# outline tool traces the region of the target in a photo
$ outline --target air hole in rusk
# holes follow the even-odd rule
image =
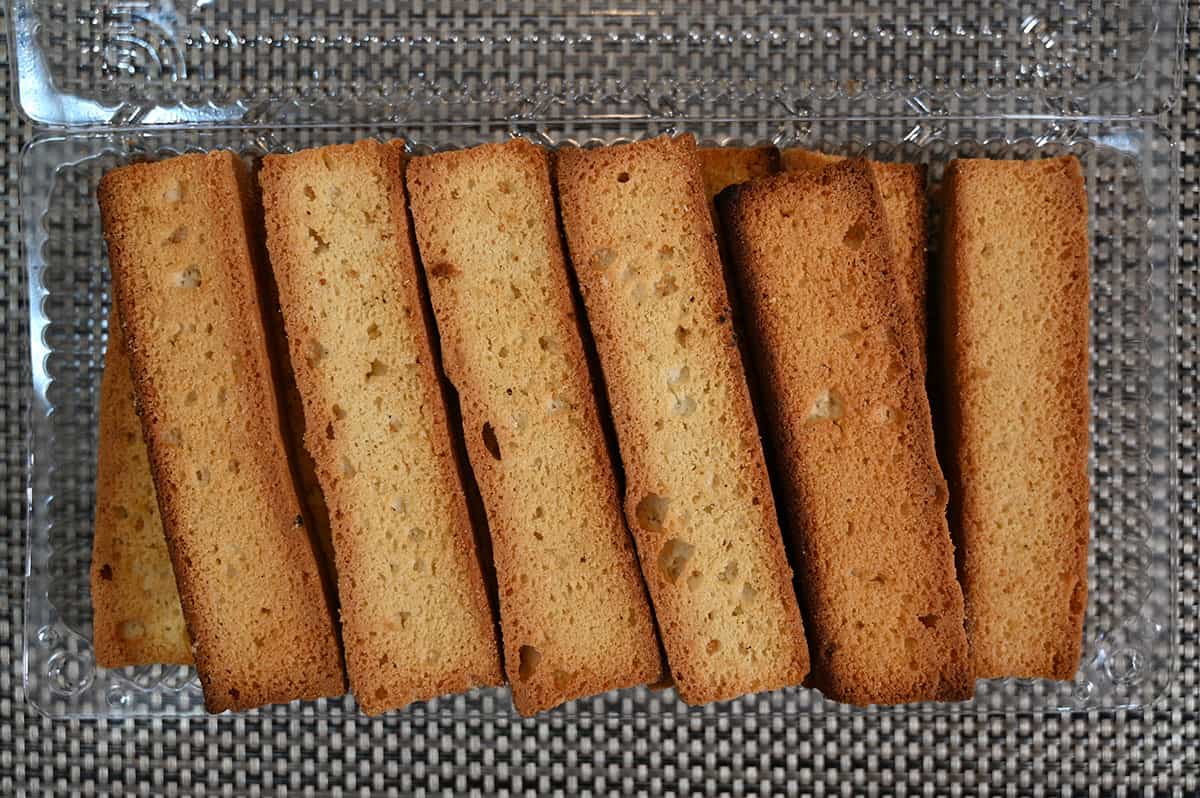
[[[490,422],[485,422],[482,427],[481,434],[484,446],[494,459],[498,461],[501,460],[501,455],[500,446],[493,427]]]

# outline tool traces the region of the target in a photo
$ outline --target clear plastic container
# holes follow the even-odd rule
[[[75,5],[35,0],[10,0],[11,39],[17,60],[18,106],[34,121],[47,126],[302,122],[377,121],[413,118],[455,121],[632,113],[674,116],[693,110],[746,116],[751,110],[800,115],[833,110],[832,101],[844,101],[846,110],[935,111],[957,105],[965,112],[1021,110],[1009,100],[1040,113],[1137,114],[1162,110],[1179,90],[1181,2],[980,2],[949,0],[927,3],[790,0],[779,2],[608,0],[510,0],[498,2],[431,0],[333,0],[327,3],[137,0]]]
[[[371,136],[404,138],[418,151],[523,135],[548,145],[641,138],[665,132],[691,132],[711,144],[777,143],[928,163],[932,189],[949,159],[961,156],[1022,157],[1075,153],[1083,162],[1088,188],[1093,269],[1091,351],[1091,545],[1083,662],[1074,682],[1015,680],[980,682],[972,703],[923,705],[928,713],[1046,711],[1148,706],[1171,682],[1176,646],[1177,465],[1174,295],[1177,264],[1178,152],[1155,118],[1177,92],[1180,8],[1172,3],[1006,4],[955,2],[915,11],[904,4],[870,12],[860,5],[609,2],[573,11],[564,1],[453,5],[360,1],[311,10],[309,4],[236,7],[231,3],[107,2],[65,19],[62,5],[13,0],[9,7],[20,108],[43,129],[22,155],[20,214],[30,296],[29,512],[23,669],[27,697],[52,716],[188,715],[204,712],[198,684],[188,668],[99,669],[92,656],[89,588],[98,390],[106,339],[108,276],[94,189],[104,171],[130,161],[222,146],[252,156]],[[668,691],[628,690],[570,704],[551,715],[629,718],[858,712],[799,688],[689,710]],[[480,690],[404,709],[406,716],[508,717],[512,712],[506,690]],[[350,698],[262,711],[333,718],[356,711]]]

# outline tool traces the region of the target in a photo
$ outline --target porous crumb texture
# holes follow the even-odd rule
[[[1089,396],[1088,392],[1089,280],[1086,191],[1078,160],[1070,157],[1032,161],[957,160],[951,163],[945,179],[944,262],[940,279],[948,464],[952,493],[951,514],[957,536],[975,670],[980,677],[1072,678],[1078,666],[1087,593]]]
[[[192,664],[192,655],[156,499],[145,443],[135,406],[128,356],[115,311],[110,315],[108,344],[100,390],[98,454],[91,579],[95,657],[98,665],[108,668],[157,663]]]
[[[921,373],[925,373],[927,362],[928,316],[928,238],[927,227],[926,170],[923,165],[914,164],[870,161],[871,167],[880,194],[893,256],[892,261],[902,303],[912,317],[919,344],[915,349]],[[798,148],[788,148],[781,152],[781,162],[785,171],[815,171],[846,159],[841,157]]]
[[[345,649],[352,691],[365,713],[375,714],[439,695],[502,682],[499,649],[451,439],[437,365],[431,346],[406,209],[402,145],[367,141],[266,157],[261,173],[268,247],[279,293],[297,385],[304,402],[306,447],[313,457],[331,515]]]
[[[468,453],[487,509],[498,581],[506,666],[517,710],[526,716],[574,698],[655,680],[661,672],[661,660],[645,589],[618,502],[613,469],[597,410],[561,246],[546,152],[526,141],[517,141],[413,159],[408,170],[408,185],[417,237],[441,336],[446,372],[460,393]]]
[[[677,691],[685,702],[697,704],[800,683],[809,669],[807,648],[732,321],[695,139],[687,135],[591,150],[565,149],[558,154],[558,184],[567,239],[605,376],[627,481],[624,509],[635,535]]]
[[[207,709],[212,712],[343,694],[345,685],[334,615],[325,593],[314,544],[306,528],[286,453],[259,297],[252,226],[254,193],[246,167],[233,153],[218,151],[119,168],[103,176],[99,196],[116,300],[131,360],[133,379],[162,518]]]
[[[814,173],[785,174],[731,189],[719,198],[746,309],[746,323],[762,387],[803,588],[816,685],[834,699],[863,705],[963,698],[972,693],[961,593],[946,518],[946,487],[936,458],[929,405],[913,350],[915,340],[892,273],[884,214],[869,165],[855,160]]]

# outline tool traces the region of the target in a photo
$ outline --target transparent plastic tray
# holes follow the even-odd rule
[[[237,0],[118,0],[96,3],[55,0],[9,0],[10,44],[17,67],[17,107],[38,124],[54,126],[204,123],[339,122],[350,112],[360,121],[425,119],[434,105],[448,119],[539,117],[588,112],[691,115],[705,102],[718,99],[744,113],[750,103],[795,115],[828,113],[830,101],[843,101],[846,112],[873,113],[895,101],[933,112],[962,102],[962,111],[1015,110],[1011,100],[1036,113],[1127,115],[1160,111],[1179,93],[1182,2],[986,2],[947,0],[921,3],[799,0],[734,2],[727,0],[504,0],[494,3],[477,0],[331,0],[327,2],[241,2]]]
[[[1179,94],[1182,2],[1000,2],[862,3],[609,0],[464,0],[332,0],[325,2],[182,0],[7,0],[15,105],[40,131],[23,153],[20,184],[23,255],[30,291],[29,505],[23,671],[27,698],[52,716],[190,715],[204,712],[194,672],[186,668],[97,669],[92,653],[89,571],[94,495],[97,395],[106,342],[108,277],[94,189],[103,172],[129,161],[224,146],[251,156],[367,137],[404,137],[416,149],[461,146],[523,134],[543,144],[620,140],[686,130],[711,143],[773,142],[929,163],[931,184],[954,156],[1032,157],[1069,152],[1080,155],[1087,176],[1092,250],[1091,549],[1083,666],[1073,682],[983,681],[973,702],[869,712],[1021,712],[1146,706],[1169,686],[1175,661],[1176,439],[1171,425],[1178,388],[1173,368],[1178,160],[1174,144],[1153,121]],[[569,704],[551,717],[695,718],[748,713],[778,716],[857,712],[796,688],[690,711],[670,693],[635,689]],[[507,691],[482,690],[410,707],[403,716],[509,717]],[[350,698],[260,711],[335,718],[356,710]]]
[[[801,125],[782,119],[654,122],[603,120],[462,126],[438,123],[400,127],[272,127],[112,132],[42,138],[24,151],[22,217],[30,286],[32,411],[31,510],[26,604],[24,672],[28,699],[50,715],[196,714],[204,709],[191,669],[151,667],[109,671],[94,666],[88,578],[92,525],[98,389],[104,356],[109,288],[95,189],[102,173],[128,161],[224,146],[251,156],[368,136],[403,136],[417,149],[473,144],[521,133],[544,143],[624,140],[669,131],[689,131],[712,143],[795,143],[837,151],[928,163],[934,183],[948,159],[958,156],[1033,157],[1074,152],[1084,164],[1088,188],[1092,250],[1091,416],[1091,546],[1083,663],[1075,681],[981,681],[974,702],[925,706],[927,712],[1064,710],[1145,706],[1167,689],[1174,661],[1175,439],[1170,425],[1175,397],[1173,289],[1176,155],[1173,146],[1152,123],[1091,123],[1065,127],[1040,120],[945,118],[939,120],[814,118]],[[851,711],[799,687],[690,711],[668,691],[629,690],[573,703],[554,714],[617,716],[828,713]],[[407,715],[508,716],[512,711],[504,690],[479,690],[406,709]],[[290,711],[334,717],[355,710],[351,699],[296,705]]]

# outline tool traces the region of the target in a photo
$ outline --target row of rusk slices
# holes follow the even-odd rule
[[[523,140],[409,158],[402,144],[367,141],[265,157],[255,173],[223,150],[121,167],[103,177],[99,197],[113,281],[114,311],[102,390],[92,591],[98,664],[195,663],[210,712],[343,694],[347,684],[369,715],[480,686],[508,684],[523,716],[622,687],[671,684],[689,705],[806,683],[834,699],[861,705],[969,699],[977,677],[1072,678],[1080,658],[1087,552],[1087,197],[1076,159],[952,161],[941,183],[941,258],[929,278],[925,167],[763,147],[700,147],[688,134],[596,148],[547,150]]]

